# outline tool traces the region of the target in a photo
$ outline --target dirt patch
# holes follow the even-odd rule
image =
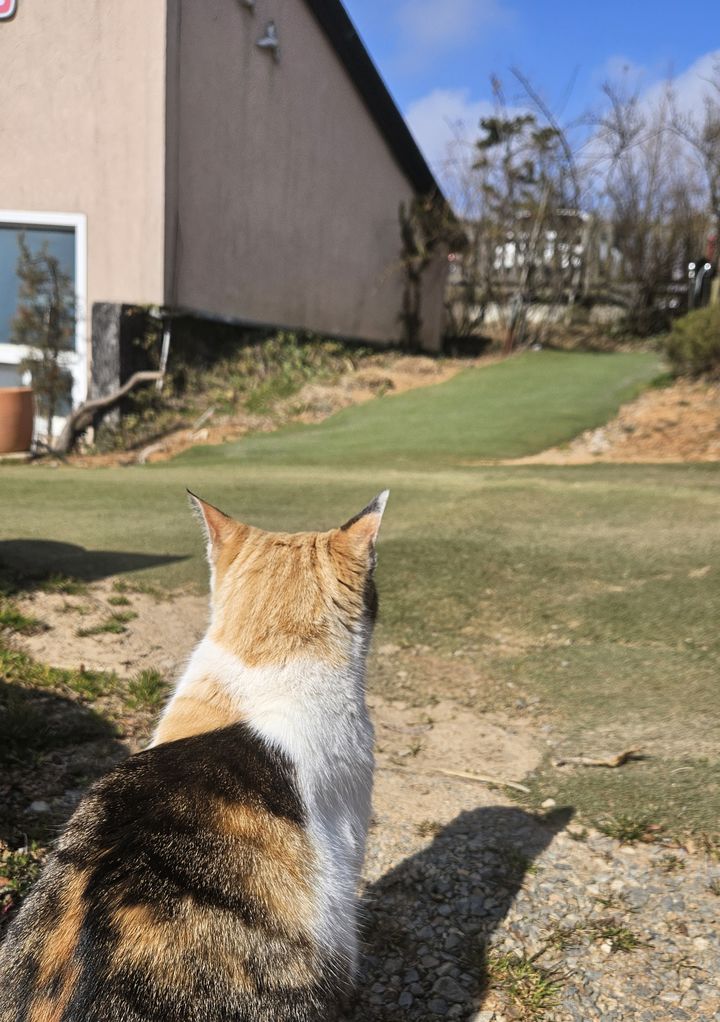
[[[604,462],[647,463],[680,462],[708,462],[720,460],[720,383],[678,381],[665,389],[651,389],[634,401],[622,407],[617,417],[601,428],[586,431],[566,446],[551,448],[536,455],[504,462],[504,464],[531,464],[566,465]]]
[[[528,721],[517,722],[500,714],[492,720],[445,700],[424,708],[411,707],[403,701],[390,701],[373,694],[369,702],[376,730],[376,778],[374,804],[376,816],[386,825],[429,836],[441,825],[446,825],[460,813],[480,804],[491,804],[509,793],[505,782],[515,783],[540,764],[541,747]],[[472,781],[470,775],[495,781]]]
[[[94,467],[166,461],[194,446],[216,445],[237,440],[250,433],[271,432],[288,423],[314,424],[345,408],[361,404],[386,394],[398,394],[406,391],[447,381],[464,369],[476,365],[488,365],[498,360],[493,355],[474,359],[438,358],[380,353],[366,357],[360,366],[350,369],[335,380],[324,382],[307,382],[295,395],[277,402],[268,413],[256,414],[242,410],[229,415],[216,414],[209,407],[207,418],[193,427],[179,429],[139,450],[88,455],[79,453],[70,459],[72,464],[82,467]]]
[[[513,721],[503,717],[492,719],[482,717],[448,699],[421,710],[411,708],[401,701],[390,702],[374,694],[369,700],[376,722],[378,765],[383,766],[396,766],[410,773],[419,773],[440,769],[456,772],[491,775],[499,781],[518,781],[539,764],[540,756],[528,722]]]
[[[18,601],[21,611],[41,621],[45,629],[37,634],[23,637],[22,646],[37,660],[59,667],[117,672],[120,676],[130,676],[143,669],[156,669],[171,679],[179,673],[187,657],[206,629],[208,620],[208,596],[191,593],[177,593],[164,600],[151,592],[135,591],[130,584],[103,581],[89,588],[85,593],[73,596],[35,591]]]

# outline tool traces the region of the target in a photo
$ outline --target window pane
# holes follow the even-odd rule
[[[46,242],[49,253],[58,259],[61,270],[75,280],[75,233],[73,228],[49,228],[0,223],[0,343],[9,343],[11,339],[11,325],[16,313],[18,302],[19,282],[16,271],[19,252],[18,235],[24,233],[30,252],[37,253]]]

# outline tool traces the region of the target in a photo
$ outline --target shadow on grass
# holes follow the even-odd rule
[[[10,572],[18,588],[33,588],[37,582],[54,575],[60,575],[86,582],[98,581],[106,577],[185,560],[187,556],[159,555],[130,552],[94,550],[73,544],[50,540],[28,539],[0,540],[0,569],[4,568]]]
[[[28,688],[0,680],[0,839],[12,846],[30,840],[44,841],[55,835],[74,809],[82,789],[127,755],[112,724],[90,708],[53,692]],[[52,804],[52,809],[39,813],[28,813],[28,806],[36,801]]]
[[[360,984],[351,1011],[344,1016],[344,1022],[411,1022],[443,1016],[453,1003],[462,1006],[461,1018],[468,1018],[481,1004],[488,985],[486,943],[507,914],[535,858],[572,819],[573,809],[560,809],[542,818],[511,807],[485,807],[463,813],[438,833],[429,847],[409,858],[367,888],[363,901],[365,947]]]

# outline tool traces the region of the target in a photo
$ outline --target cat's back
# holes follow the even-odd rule
[[[365,664],[377,606],[373,578],[375,542],[387,496],[385,492],[347,523],[326,533],[267,533],[239,522],[194,497],[204,525],[211,572],[211,620],[163,712],[149,749],[135,756],[98,783],[80,805],[0,951],[0,1022],[329,1022],[357,972],[358,949],[356,896],[369,821],[372,780],[372,731],[365,700]]]
[[[78,809],[36,889],[0,952],[0,1022],[227,1022],[325,1019],[341,992],[326,978],[344,973],[342,963],[330,961],[315,939],[315,858],[293,769],[288,760],[241,724],[156,746],[131,758],[94,787]]]

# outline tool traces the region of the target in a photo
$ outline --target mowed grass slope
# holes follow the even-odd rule
[[[403,650],[428,645],[443,676],[421,671],[411,676],[411,696],[419,701],[450,695],[484,710],[501,707],[520,714],[528,701],[551,727],[548,761],[533,783],[534,798],[555,797],[578,807],[589,820],[626,815],[680,830],[717,830],[720,807],[718,680],[720,581],[720,478],[717,466],[467,467],[469,444],[452,416],[435,416],[439,391],[474,379],[486,394],[484,374],[513,365],[543,376],[546,364],[529,356],[409,396],[426,399],[437,443],[431,456],[418,449],[412,460],[405,416],[383,418],[394,450],[404,449],[407,468],[394,456],[377,465],[373,446],[379,406],[402,409],[404,396],[354,409],[353,456],[343,463],[336,417],[323,426],[247,441],[253,456],[244,458],[240,445],[204,450],[164,466],[96,471],[17,467],[0,469],[0,556],[28,569],[83,575],[88,572],[127,573],[164,585],[205,584],[202,542],[184,501],[185,485],[248,522],[270,529],[326,528],[341,523],[386,485],[392,492],[381,538],[379,573],[382,607],[379,642],[396,642]],[[581,409],[566,402],[558,411],[557,395],[548,386],[544,399],[514,404],[512,444],[531,421],[559,434],[572,415],[584,426]],[[557,771],[550,763],[555,755],[595,755],[640,746],[649,758],[616,771]],[[471,387],[457,416],[476,416],[478,436],[496,436],[477,409],[477,395]],[[596,356],[576,356],[569,365],[597,381]],[[314,464],[323,429],[334,455],[324,467]],[[628,386],[634,371],[622,369],[606,387]],[[476,436],[473,458],[490,456]],[[514,402],[512,387],[494,407]],[[478,680],[468,695],[467,670]],[[596,394],[592,414],[602,405]],[[456,386],[452,404],[461,404]]]
[[[480,460],[512,458],[532,454],[568,440],[588,428],[605,423],[623,401],[633,396],[659,372],[659,362],[653,354],[595,355],[558,352],[532,352],[491,366],[466,370],[447,383],[378,399],[367,405],[346,409],[317,427],[291,427],[271,435],[260,435],[212,449],[195,448],[181,457],[189,463],[298,464],[317,466],[367,466],[432,469]]]

